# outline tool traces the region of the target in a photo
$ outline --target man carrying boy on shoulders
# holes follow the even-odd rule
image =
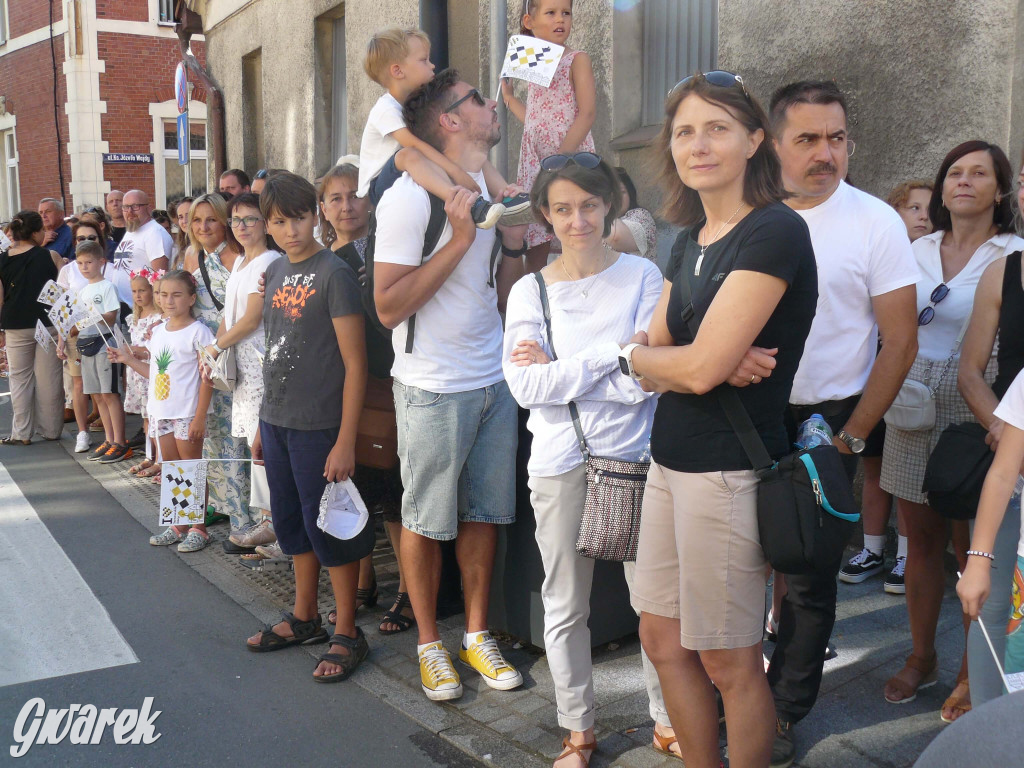
[[[403,488],[401,553],[418,626],[421,684],[429,700],[457,699],[462,693],[461,681],[441,641],[436,622],[436,602],[441,566],[440,541],[454,539],[463,581],[466,622],[460,658],[482,674],[489,687],[507,691],[522,684],[522,675],[505,660],[487,629],[488,598],[499,525],[515,521],[514,465],[517,442],[517,407],[501,374],[502,327],[498,307],[522,273],[522,227],[506,231],[501,253],[494,254],[495,232],[476,228],[471,212],[478,195],[464,188],[453,191],[445,201],[447,221],[437,246],[425,259],[422,253],[431,207],[427,191],[405,173],[384,193],[377,210],[374,299],[380,321],[394,329],[394,386]],[[482,170],[489,151],[501,138],[493,101],[486,98],[448,69],[409,95],[403,115],[410,132],[442,153],[486,190]]]

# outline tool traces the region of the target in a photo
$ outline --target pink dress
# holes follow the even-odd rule
[[[531,189],[540,169],[541,159],[558,152],[560,146],[579,111],[571,77],[571,63],[579,52],[566,50],[560,61],[550,86],[546,88],[532,83],[528,83],[528,93],[517,183],[527,190]],[[551,240],[554,236],[539,224],[530,224],[525,242],[529,248]],[[595,151],[595,144],[589,131],[577,151]]]
[[[147,418],[146,406],[148,391],[148,380],[129,366],[126,375],[126,389],[124,401],[124,412],[141,414],[143,418]],[[144,346],[152,329],[164,318],[158,313],[154,313],[144,318],[135,319],[129,317],[130,329],[130,343],[134,346]]]

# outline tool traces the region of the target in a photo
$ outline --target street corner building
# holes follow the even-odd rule
[[[183,53],[175,29],[174,0],[0,0],[0,224],[21,208],[35,208],[42,197],[62,197],[67,213],[104,202],[105,193],[113,189],[145,191],[157,209],[184,193],[184,171],[178,164],[174,75]],[[198,84],[192,87],[188,103],[193,187],[206,190],[210,171],[206,138],[207,91]],[[205,42],[201,35],[192,37],[190,49],[200,64],[205,63]]]

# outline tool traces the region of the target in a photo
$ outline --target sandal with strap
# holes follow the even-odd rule
[[[137,464],[134,465],[128,470],[129,474],[138,475],[142,471],[154,466],[154,462],[147,458]]]
[[[677,742],[676,736],[666,736],[659,734],[655,726],[653,733],[653,741],[652,748],[658,752],[676,759],[682,762],[681,754],[671,749]]]
[[[299,620],[291,612],[284,612],[281,619],[288,623],[293,633],[293,637],[286,637],[273,632],[273,625],[265,625],[261,631],[259,644],[246,643],[246,647],[253,652],[266,652],[279,650],[293,645],[322,643],[328,641],[328,633],[322,626],[322,617],[318,614],[314,620]]]
[[[31,440],[26,440],[14,438],[13,436],[10,436],[0,439],[0,445],[13,445],[26,446],[31,444]]]
[[[378,586],[375,578],[372,588],[357,588],[356,593],[356,599],[357,601],[356,610],[363,607],[370,608],[377,606],[379,597]],[[328,613],[327,624],[336,625],[337,615],[337,608],[335,607]]]
[[[565,736],[562,741],[563,750],[555,760],[556,763],[563,758],[573,754],[577,755],[583,764],[585,768],[589,768],[589,762],[590,758],[584,754],[584,750],[590,751],[592,757],[593,753],[596,749],[597,745],[596,741],[591,742],[578,745],[572,743],[569,736]]]
[[[970,697],[969,679],[965,674],[962,678],[958,677],[956,684],[950,696],[945,700],[940,711],[940,719],[945,723],[950,724],[971,710],[972,708]],[[943,714],[946,709],[952,710],[954,714],[953,718],[948,718]]]
[[[347,679],[356,669],[369,653],[369,646],[361,629],[357,627],[355,638],[340,634],[333,635],[330,639],[330,644],[343,646],[349,650],[349,654],[325,653],[318,658],[318,663],[327,662],[341,667],[341,671],[333,674],[313,676],[314,681],[320,683],[333,683]]]
[[[406,608],[411,607],[411,602],[407,592],[399,592],[392,607],[384,613],[378,630],[381,635],[392,635],[407,631],[416,623],[415,617],[408,617],[401,612]],[[381,628],[386,624],[392,624],[397,625],[400,629],[385,629]]]
[[[886,684],[886,688],[894,690],[901,698],[891,698],[888,694],[884,694],[885,700],[892,704],[905,704],[915,700],[919,691],[935,685],[938,681],[937,670],[937,659],[934,651],[930,659],[924,659],[914,654],[908,656],[904,669],[910,668],[916,671],[921,675],[917,686],[913,686],[896,676],[891,677]]]

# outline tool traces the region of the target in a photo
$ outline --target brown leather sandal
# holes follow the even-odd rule
[[[921,676],[917,686],[913,686],[896,676],[891,677],[886,684],[886,688],[894,689],[901,698],[892,698],[884,693],[885,700],[892,704],[906,704],[916,699],[918,691],[933,686],[938,682],[937,671],[937,658],[934,651],[930,659],[924,659],[914,654],[908,656],[903,670],[909,668],[918,672]]]
[[[943,722],[948,724],[953,722],[972,709],[970,697],[969,679],[966,675],[957,679],[956,684],[950,696],[945,700],[940,711],[940,718]],[[953,718],[948,718],[943,714],[946,709],[952,710],[955,714]]]
[[[670,748],[678,742],[676,736],[664,736],[658,733],[656,726],[653,732],[654,742],[651,747],[658,752],[682,761],[681,755]]]
[[[589,768],[589,758],[584,754],[583,750],[589,750],[592,756],[597,746],[596,741],[580,745],[576,745],[572,743],[569,736],[563,737],[563,750],[555,760],[556,763],[563,758],[575,753],[583,763],[584,768]]]

